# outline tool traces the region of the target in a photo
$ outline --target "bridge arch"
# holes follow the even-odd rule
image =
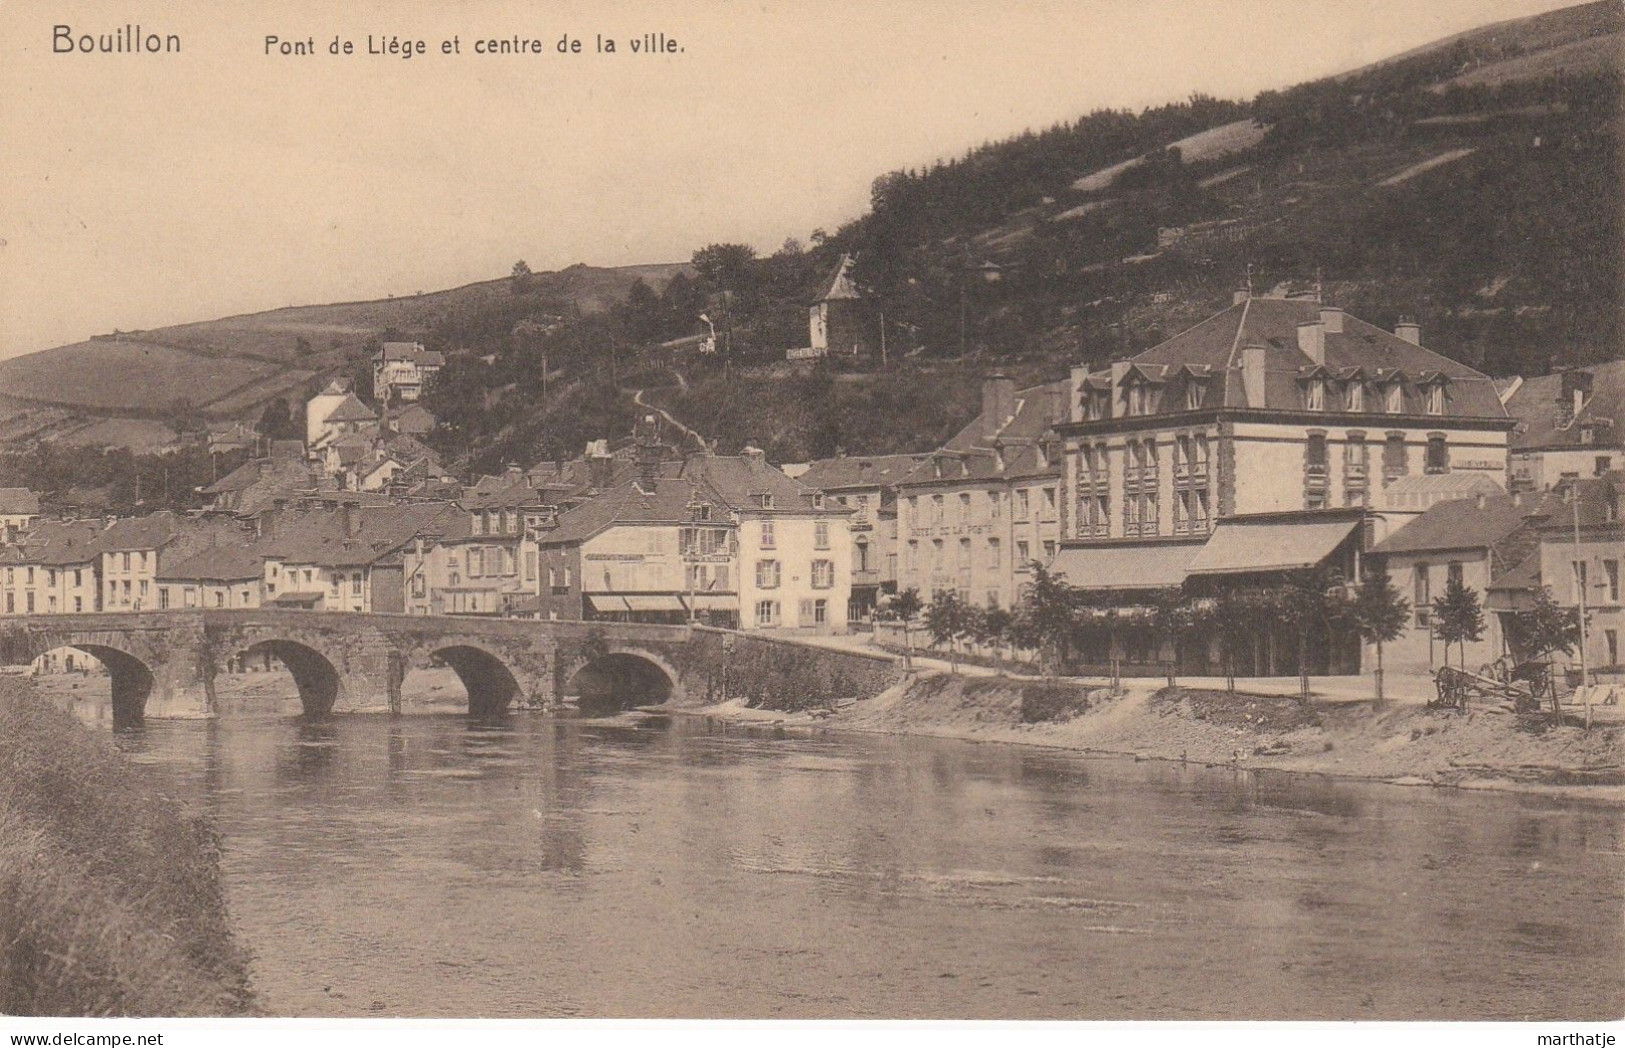
[[[51,638],[37,654],[44,655],[63,648],[71,648],[88,654],[101,663],[108,673],[111,687],[111,701],[114,731],[124,731],[140,728],[144,721],[146,704],[154,689],[155,677],[153,670],[142,658],[123,649],[94,641],[69,638]]]
[[[577,696],[578,709],[594,714],[617,712],[636,707],[663,704],[678,695],[678,673],[660,656],[641,649],[617,648],[585,660],[568,676],[564,693]]]
[[[430,654],[453,669],[467,693],[469,715],[473,717],[499,716],[507,712],[522,691],[517,679],[504,660],[482,647],[462,642],[455,642],[431,649]]]
[[[340,673],[328,657],[316,649],[300,642],[281,638],[272,638],[253,642],[234,652],[233,658],[270,654],[283,664],[291,674],[297,687],[305,716],[315,718],[327,717],[344,694]]]

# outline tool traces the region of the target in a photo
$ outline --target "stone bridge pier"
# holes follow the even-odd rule
[[[289,669],[308,717],[363,710],[403,712],[402,685],[409,671],[439,664],[451,667],[467,690],[470,716],[495,717],[516,706],[548,708],[574,701],[593,713],[642,705],[697,705],[738,697],[761,701],[874,696],[899,677],[898,660],[703,627],[587,623],[331,613],[270,609],[192,610],[52,616],[0,620],[0,662],[23,663],[57,648],[76,647],[100,660],[110,673],[115,728],[134,727],[146,717],[208,716],[216,711],[215,679],[236,661],[270,656]]]

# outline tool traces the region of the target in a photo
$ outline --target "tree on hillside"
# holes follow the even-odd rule
[[[534,275],[527,263],[523,260],[519,260],[512,267],[510,279],[510,289],[515,295],[527,293],[534,288]]]
[[[282,440],[299,439],[302,434],[286,399],[279,397],[271,401],[263,410],[255,429],[259,435],[269,440]]]
[[[912,671],[912,644],[911,633],[913,621],[921,613],[923,606],[918,590],[912,587],[903,590],[893,596],[886,606],[887,614],[895,618],[900,624],[903,631],[905,644],[905,669]]]
[[[1433,633],[1445,646],[1448,665],[1448,649],[1451,643],[1458,644],[1460,668],[1465,669],[1465,644],[1470,641],[1477,641],[1482,637],[1485,624],[1477,592],[1466,587],[1460,578],[1453,575],[1448,580],[1445,593],[1433,601],[1432,608]]]
[[[1385,571],[1369,573],[1356,590],[1350,612],[1353,623],[1365,641],[1374,645],[1376,650],[1375,685],[1375,702],[1380,705],[1384,700],[1383,644],[1398,639],[1408,623],[1412,609],[1410,602],[1401,596]]]

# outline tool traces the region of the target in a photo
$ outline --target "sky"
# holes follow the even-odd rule
[[[533,269],[680,261],[708,242],[743,241],[764,252],[861,215],[874,177],[1105,107],[1138,109],[1202,92],[1232,99],[1346,70],[1475,26],[1571,5],[1569,0],[803,0],[572,3],[506,0],[235,2],[4,0],[0,15],[0,358],[81,340],[95,333],[155,327],[289,305],[407,295],[504,275],[521,258]],[[57,24],[77,38],[140,24],[142,35],[179,36],[179,54],[55,53]],[[476,55],[477,39],[539,39],[541,54]],[[369,41],[423,40],[426,54],[369,54]],[[680,51],[632,54],[629,42],[662,32]],[[266,54],[266,37],[314,43],[314,55]],[[579,54],[556,49],[565,34],[582,41]],[[353,42],[353,54],[329,54],[334,38]],[[616,54],[598,54],[597,36],[617,41]]]

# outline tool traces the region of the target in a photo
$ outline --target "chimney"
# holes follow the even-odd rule
[[[741,457],[745,459],[753,468],[760,467],[765,464],[765,454],[763,450],[754,446],[748,445],[741,450]]]
[[[1487,500],[1486,492],[1478,492],[1475,498],[1475,505],[1477,509],[1481,511],[1486,508]]]
[[[1048,410],[1048,420],[1051,425],[1058,425],[1068,421],[1067,402],[1067,384],[1063,382],[1053,383],[1047,388]]]
[[[1247,406],[1261,408],[1265,406],[1265,360],[1266,350],[1264,346],[1255,342],[1244,346],[1241,352],[1242,364],[1242,380]]]
[[[1110,394],[1111,417],[1115,418],[1124,415],[1126,406],[1121,395],[1122,383],[1132,365],[1128,360],[1118,360],[1112,362],[1110,366],[1110,381],[1111,385]]]
[[[1317,365],[1325,365],[1325,336],[1327,329],[1323,320],[1301,322],[1297,327],[1298,348]]]
[[[354,507],[347,501],[338,503],[337,509],[338,521],[344,538],[354,538],[359,529],[359,519]]]
[[[1399,338],[1411,344],[1420,345],[1420,326],[1412,317],[1402,315],[1394,330],[1394,334]]]
[[[982,387],[982,418],[984,429],[984,437],[990,439],[1002,430],[1015,413],[1015,383],[1013,379],[1001,373],[994,372],[984,377]]]
[[[1320,322],[1327,333],[1338,334],[1343,333],[1345,311],[1338,307],[1328,306],[1323,306],[1320,311]]]

